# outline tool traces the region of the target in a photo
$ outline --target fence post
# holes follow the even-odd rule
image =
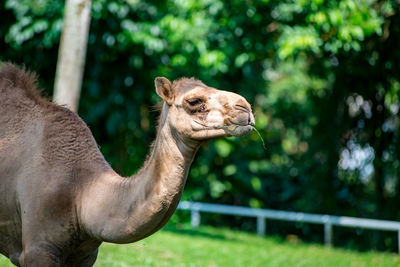
[[[265,234],[266,225],[266,221],[265,217],[259,216],[257,216],[257,234],[260,236],[264,236]]]
[[[200,217],[200,212],[197,210],[192,209],[191,212],[191,223],[192,227],[196,227],[195,228],[199,226],[200,225],[201,215]]]
[[[398,234],[398,252],[400,255],[400,230],[399,228],[397,232]]]
[[[333,228],[331,223],[325,223],[324,226],[324,241],[325,245],[331,247],[333,243]]]

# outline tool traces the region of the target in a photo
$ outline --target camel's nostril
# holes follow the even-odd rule
[[[248,123],[249,125],[254,127],[255,125],[255,120],[254,115],[250,112],[249,111]]]
[[[248,121],[248,125],[253,126],[255,125],[254,119],[253,121],[250,115],[249,117]]]
[[[244,105],[240,104],[236,104],[235,107],[236,109],[246,112],[250,112],[250,109]]]

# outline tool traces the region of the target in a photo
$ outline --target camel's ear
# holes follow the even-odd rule
[[[157,94],[169,105],[172,105],[174,98],[174,96],[171,83],[167,78],[163,77],[157,77],[155,80],[155,85]]]

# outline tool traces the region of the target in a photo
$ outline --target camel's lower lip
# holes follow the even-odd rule
[[[253,130],[253,126],[249,125],[231,125],[235,127],[235,128],[230,131],[229,130],[230,135],[238,137],[244,136],[251,132]]]

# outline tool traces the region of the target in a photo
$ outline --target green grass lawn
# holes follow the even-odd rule
[[[169,227],[144,240],[137,243],[126,245],[105,244],[101,246],[98,259],[95,266],[100,267],[145,266],[196,266],[200,267],[213,266],[241,267],[262,266],[319,266],[375,266],[400,266],[400,257],[395,254],[375,252],[359,252],[333,248],[327,248],[321,245],[300,243],[294,244],[275,237],[262,238],[252,234],[224,229],[204,227],[194,230],[188,227],[177,229]],[[12,266],[5,257],[0,257],[0,267]]]

